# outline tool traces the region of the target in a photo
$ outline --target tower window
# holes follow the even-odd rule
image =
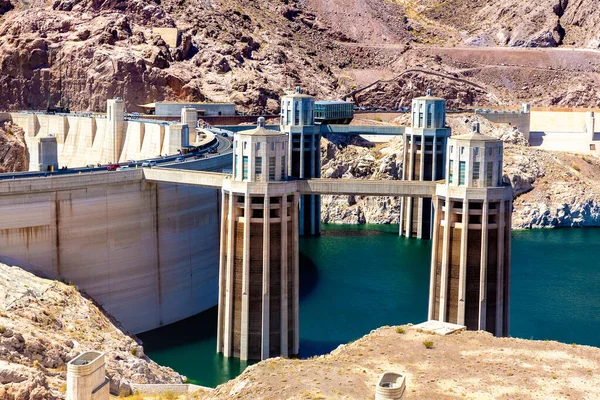
[[[269,179],[270,181],[275,180],[275,157],[269,157]]]
[[[248,180],[248,156],[243,156],[243,180]]]
[[[477,147],[475,147],[474,150],[474,155],[477,156],[479,152],[479,148]]]
[[[285,172],[285,156],[282,156],[281,159],[281,180],[286,179]]]
[[[256,157],[255,160],[255,176],[257,181],[259,181],[261,180],[262,170],[262,157]]]
[[[450,160],[449,163],[449,183],[452,184],[453,182],[453,168],[454,160]]]
[[[486,179],[486,186],[492,186],[493,172],[493,162],[487,162]]]
[[[480,173],[480,162],[474,162],[473,165],[473,171],[472,178],[474,182],[473,182],[476,186],[479,179]]]
[[[464,185],[465,183],[466,161],[460,161],[459,166],[459,185]]]
[[[271,151],[274,151],[275,149],[275,144],[273,141],[271,144]]]
[[[498,186],[501,186],[502,184],[503,173],[502,170],[502,161],[499,161],[498,164]]]
[[[260,142],[258,143],[256,143],[256,150],[260,150]]]

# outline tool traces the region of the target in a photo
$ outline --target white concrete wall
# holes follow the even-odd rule
[[[586,111],[572,111],[568,112],[554,111],[531,111],[531,117],[530,130],[533,132],[559,132],[563,133],[574,132],[585,132],[586,124]]]
[[[115,161],[114,142],[112,130],[114,126],[107,119],[79,116],[69,116],[10,113],[12,121],[26,131],[26,140],[31,160],[36,159],[37,155],[33,148],[37,141],[32,139],[38,139],[49,135],[56,136],[59,165],[73,168],[100,163],[105,164],[111,162],[124,162],[131,159],[140,160],[157,156],[161,154],[176,154],[176,150],[188,144],[187,138],[181,137],[181,132],[171,126],[155,122],[128,121],[122,122],[123,135],[117,134],[118,155]]]
[[[97,301],[129,330],[138,333],[194,315],[217,304],[219,234],[219,192],[215,190],[164,184],[154,184],[141,179],[141,171],[95,173],[84,177],[88,180],[79,187],[51,184],[68,178],[45,178],[32,187],[31,179],[0,182],[0,261],[19,266],[44,276],[72,282]],[[111,182],[106,181],[105,176],[112,178]]]

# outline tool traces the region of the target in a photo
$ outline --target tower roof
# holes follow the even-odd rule
[[[431,89],[427,89],[426,94],[427,95],[419,97],[412,99],[415,100],[420,100],[439,101],[445,101],[445,99],[438,97],[436,97],[432,95],[432,91]]]
[[[294,92],[286,94],[284,97],[289,98],[315,98],[312,96],[304,94],[301,88],[300,87],[296,87]]]
[[[415,100],[421,100],[438,101],[445,101],[445,99],[443,98],[438,97],[430,95],[425,95],[427,96],[423,96],[412,99]]]
[[[277,131],[271,130],[261,126],[258,126],[257,128],[240,131],[239,134],[244,135],[269,136],[272,135],[285,135],[284,133]]]
[[[272,130],[266,129],[265,124],[265,117],[259,117],[257,121],[257,126],[256,128],[240,131],[239,134],[244,135],[266,136],[279,135],[286,135],[279,131]]]
[[[500,139],[491,136],[480,134],[480,126],[479,122],[473,122],[472,127],[472,131],[466,134],[452,136],[451,139],[468,141],[489,142],[499,142]]]

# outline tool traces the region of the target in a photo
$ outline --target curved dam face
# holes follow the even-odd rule
[[[218,292],[220,190],[144,181],[142,169],[129,171],[97,173],[36,179],[6,180],[0,182],[0,262],[21,267],[42,276],[72,282],[99,303],[129,330],[138,333],[180,320],[203,311],[217,304]]]

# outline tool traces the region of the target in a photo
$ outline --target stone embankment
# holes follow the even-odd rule
[[[482,132],[499,138],[505,142],[504,161],[504,178],[510,180],[515,197],[513,217],[513,229],[589,226],[600,226],[600,160],[594,157],[560,152],[551,152],[528,146],[523,136],[517,131],[506,125],[492,123],[480,117],[470,115],[448,116],[448,123],[452,126],[454,135],[469,132],[473,120],[480,121]],[[330,178],[384,179],[399,179],[402,171],[402,137],[394,138],[387,144],[375,144],[357,139],[331,137],[322,141],[322,176]],[[323,196],[322,221],[326,223],[397,223],[399,215],[399,199],[351,196]],[[405,118],[401,118],[400,123],[406,123]]]
[[[434,335],[409,326],[395,328],[389,327],[380,328],[353,342],[339,347],[330,354],[305,360],[273,358],[247,368],[239,377],[220,386],[213,392],[202,394],[201,399],[373,399],[378,376],[385,371],[393,371],[406,376],[405,399],[600,399],[600,376],[596,372],[600,367],[600,349],[587,346],[569,345],[551,341],[537,341],[509,338],[496,338],[485,332],[465,331],[446,336]],[[431,348],[426,348],[423,342],[431,342]]]
[[[131,383],[182,383],[182,377],[170,368],[159,366],[144,355],[143,347],[116,322],[108,316],[91,300],[85,297],[74,287],[66,284],[37,277],[19,268],[0,264],[0,400],[42,400],[63,399],[66,386],[66,363],[83,351],[96,350],[105,352],[106,365],[112,393],[126,395],[131,393]]]

